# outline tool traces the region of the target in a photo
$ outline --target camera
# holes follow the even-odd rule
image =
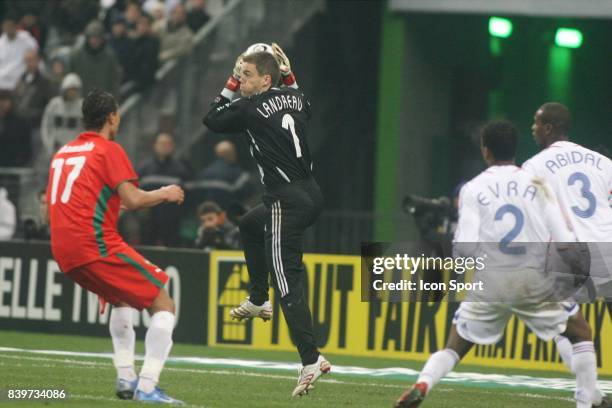
[[[24,219],[22,225],[23,232],[23,236],[25,240],[49,240],[50,238],[49,229],[47,225],[40,224],[34,219],[29,217]]]
[[[444,196],[436,198],[427,198],[414,195],[407,195],[402,202],[402,208],[405,213],[411,214],[414,218],[418,229],[422,238],[428,240],[437,241],[452,238],[456,224],[457,218],[457,212],[449,198]]]
[[[207,228],[202,231],[200,246],[204,248],[208,247],[218,249],[224,249],[225,245],[224,237],[223,233],[220,229],[216,228]]]

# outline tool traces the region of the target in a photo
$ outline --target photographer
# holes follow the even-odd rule
[[[457,222],[457,213],[456,208],[451,202],[448,197],[442,196],[438,198],[426,198],[414,195],[408,195],[404,200],[402,206],[405,212],[413,216],[420,235],[423,240],[430,241],[442,241],[451,239]]]
[[[194,245],[197,248],[204,249],[208,251],[214,249],[240,249],[241,247],[239,231],[237,227],[227,219],[226,212],[222,210],[218,204],[212,201],[206,201],[198,207],[197,214],[201,222]]]
[[[418,252],[434,257],[442,257],[452,254],[451,242],[457,225],[458,215],[458,194],[463,184],[462,182],[453,191],[452,199],[442,196],[438,198],[427,198],[414,195],[409,195],[404,198],[402,205],[404,212],[413,216],[421,239],[418,244]],[[424,281],[428,283],[439,283],[443,281],[442,271],[435,268],[424,270]],[[432,301],[440,301],[445,295],[443,290],[425,291],[422,298]]]
[[[37,201],[39,208],[39,214],[38,219],[34,218],[26,218],[23,222],[23,226],[24,238],[27,240],[44,240],[46,241],[50,239],[49,220],[46,192],[45,190],[38,191]]]

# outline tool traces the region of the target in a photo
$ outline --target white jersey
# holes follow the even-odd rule
[[[536,177],[515,166],[491,166],[464,186],[460,194],[459,220],[454,245],[460,248],[462,242],[477,243],[476,252],[486,250],[485,269],[476,273],[474,280],[483,281],[485,290],[470,292],[455,314],[453,321],[461,337],[476,344],[493,344],[501,339],[505,326],[514,312],[541,339],[548,341],[565,330],[568,316],[578,311],[576,306],[548,301],[554,293],[554,281],[546,278],[545,267],[547,241],[552,239],[558,242],[574,242],[575,237],[563,217],[554,193],[544,180]]]
[[[551,239],[557,242],[573,242],[575,238],[564,219],[554,193],[543,179],[538,178],[514,165],[492,166],[463,186],[459,199],[459,220],[454,242],[496,242],[506,246],[513,242],[547,242]]]
[[[480,302],[499,301],[514,304],[544,301],[554,295],[554,281],[546,277],[546,261],[550,239],[559,242],[576,242],[575,237],[563,217],[553,191],[543,179],[535,177],[515,165],[490,167],[465,185],[460,193],[458,226],[454,242],[454,257],[482,257],[485,266],[476,272],[474,279],[482,281],[486,290],[479,292],[470,292],[466,300]]]
[[[612,209],[610,205],[610,194],[612,190],[612,162],[609,158],[574,143],[566,141],[557,141],[530,159],[523,164],[523,169],[547,180],[555,192],[564,212],[570,219],[579,242],[612,242]]]

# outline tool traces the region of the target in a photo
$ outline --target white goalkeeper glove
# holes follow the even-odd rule
[[[283,84],[288,87],[297,88],[296,78],[291,69],[291,65],[289,59],[282,49],[279,45],[275,43],[271,43],[273,54],[278,63],[281,74]]]
[[[243,58],[244,54],[238,56],[233,69],[232,75],[230,75],[222,91],[221,90],[221,95],[231,101],[240,87],[240,74],[241,76]]]
[[[233,76],[238,80],[240,80],[242,69],[243,58],[245,54],[243,53],[244,54],[240,54],[236,60],[233,70]]]

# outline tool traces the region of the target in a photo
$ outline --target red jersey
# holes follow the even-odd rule
[[[47,200],[49,208],[52,253],[64,274],[75,268],[111,255],[127,247],[117,230],[116,226],[120,207],[120,199],[116,189],[122,182],[129,181],[137,184],[137,176],[123,148],[116,142],[107,140],[97,133],[86,132],[79,135],[76,139],[59,149],[52,159],[47,190]]]

